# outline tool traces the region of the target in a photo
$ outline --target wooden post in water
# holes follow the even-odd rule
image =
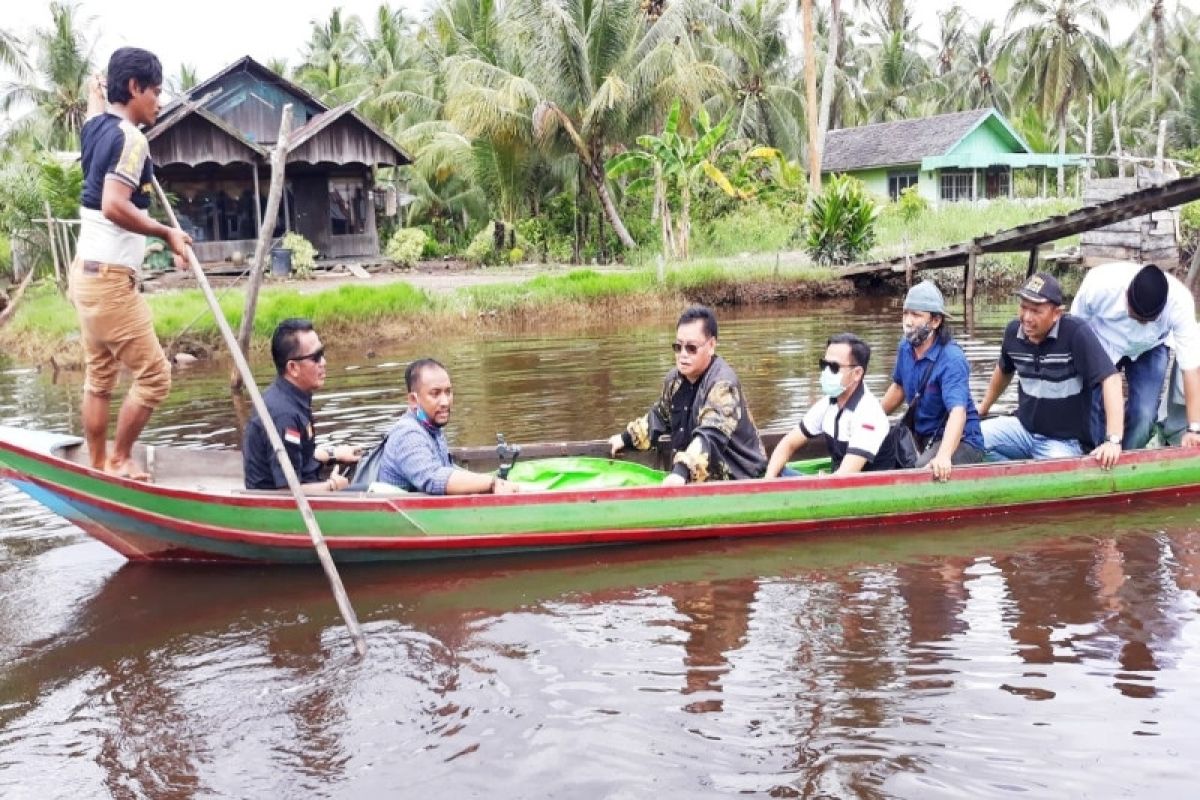
[[[310,505],[269,412],[253,378],[249,365],[237,344],[233,333],[193,249],[188,246],[187,254],[193,273],[203,293],[233,360],[242,377],[254,407],[263,423],[263,427],[292,494],[333,592],[336,602],[348,629],[356,651],[360,657],[365,656],[367,647],[355,613],[350,603],[339,574]],[[152,178],[153,186],[172,227],[180,228],[175,214],[157,178]]]
[[[965,302],[969,307],[973,304],[976,294],[977,266],[978,248],[972,245],[968,253],[968,261],[965,270],[965,284],[964,288],[965,296]]]

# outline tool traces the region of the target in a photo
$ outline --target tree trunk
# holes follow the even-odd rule
[[[685,262],[690,259],[690,188],[686,182],[680,187],[681,201],[678,238],[680,259]]]
[[[818,125],[816,164],[816,189],[819,193],[821,187],[821,174],[820,169],[823,158],[824,146],[828,130],[833,96],[840,36],[840,0],[832,0],[830,14],[829,45],[822,76]]]
[[[571,119],[557,104],[544,100],[534,111],[535,129],[539,127],[538,118],[548,113],[553,114],[572,142],[587,174],[595,188],[605,214],[622,244],[627,249],[636,249],[637,245],[626,228],[607,189],[603,165],[601,161],[602,145],[598,142],[584,142]]]
[[[620,217],[615,205],[608,191],[605,177],[602,169],[597,162],[593,161],[588,173],[592,181],[606,216],[623,246],[631,250],[636,249],[637,245],[629,233]]]
[[[1064,195],[1065,191],[1065,168],[1062,160],[1065,155],[1065,144],[1066,140],[1065,119],[1059,127],[1058,152],[1060,158],[1057,170],[1057,197],[1061,199]]]
[[[1114,151],[1117,158],[1117,172],[1119,178],[1125,178],[1125,164],[1121,144],[1120,131],[1115,102],[1110,107],[1113,136],[1113,141]]]
[[[803,27],[805,93],[806,103],[805,115],[808,133],[809,179],[811,194],[818,194],[820,185],[820,172],[818,134],[815,45],[813,17],[813,0],[801,0]]]
[[[1085,162],[1086,178],[1089,182],[1092,178],[1093,134],[1093,96],[1089,93],[1088,98],[1087,127],[1086,128],[1085,153],[1086,158]]]
[[[248,358],[249,344],[253,326],[259,292],[265,272],[270,243],[274,237],[274,231],[281,200],[284,194],[286,158],[292,123],[291,104],[284,104],[277,141],[271,157],[271,178],[267,206],[263,216],[252,264],[251,275],[247,288],[243,313],[237,337],[238,349]],[[230,379],[230,386],[234,389],[243,388],[241,373],[234,367]]]

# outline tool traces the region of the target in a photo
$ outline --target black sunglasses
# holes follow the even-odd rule
[[[299,361],[310,360],[315,363],[317,363],[323,360],[325,356],[325,348],[322,347],[313,352],[305,355],[292,357],[288,360],[293,361]]]
[[[856,364],[851,364],[843,365],[837,362],[828,360],[821,358],[818,363],[821,370],[828,368],[832,374],[838,374],[840,369],[844,366],[848,368],[853,368],[859,366]]]
[[[690,355],[695,355],[703,345],[699,345],[692,343],[682,343],[677,341],[672,343],[672,350],[678,355],[681,351],[685,351]]]

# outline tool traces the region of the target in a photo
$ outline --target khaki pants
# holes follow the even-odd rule
[[[85,353],[85,391],[108,398],[116,387],[122,365],[131,372],[134,381],[128,397],[145,407],[154,409],[167,397],[171,384],[170,367],[155,333],[148,305],[137,290],[133,271],[123,267],[76,260],[71,267],[69,296],[77,311]]]

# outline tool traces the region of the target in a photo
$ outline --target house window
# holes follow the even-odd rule
[[[329,186],[331,233],[335,235],[362,234],[366,231],[365,222],[367,206],[365,189],[361,179],[330,178]]]
[[[918,174],[915,172],[905,172],[901,173],[890,173],[888,177],[888,192],[889,198],[893,201],[898,200],[901,192],[907,188],[918,184]]]
[[[992,167],[987,170],[984,176],[984,196],[989,199],[998,198],[1006,198],[1010,196],[1011,170],[1006,167]]]
[[[943,170],[940,176],[940,195],[942,200],[949,201],[974,200],[974,172],[969,170]]]

